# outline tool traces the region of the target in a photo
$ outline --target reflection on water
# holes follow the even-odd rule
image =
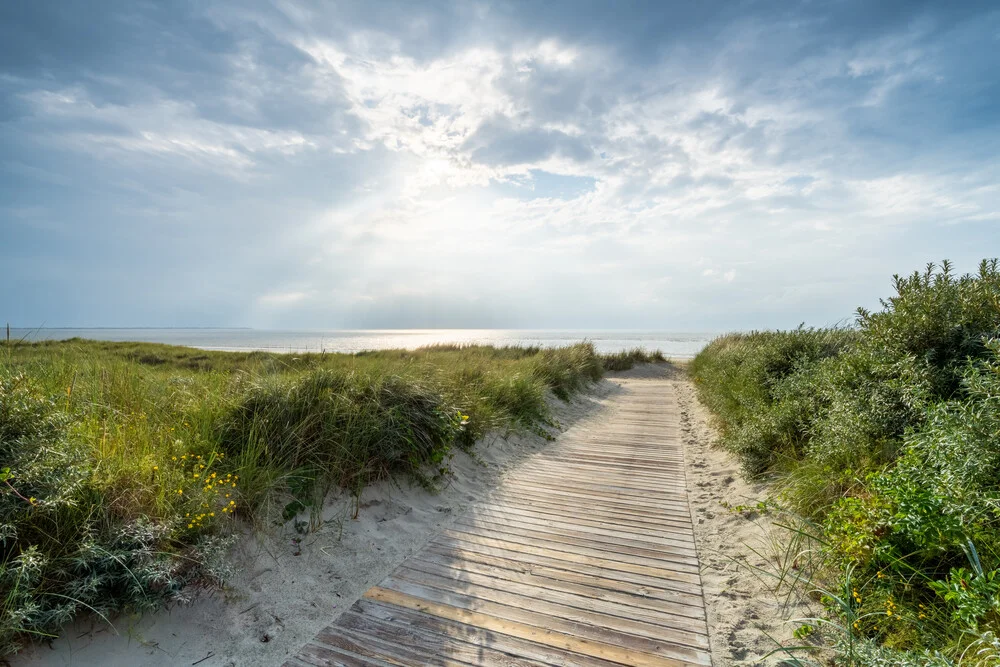
[[[585,340],[592,342],[599,352],[612,352],[635,347],[661,350],[664,354],[677,358],[694,356],[714,335],[709,333],[646,331],[437,329],[429,330],[331,331],[277,331],[246,329],[11,329],[12,338],[32,340],[58,340],[76,337],[112,341],[139,341],[191,346],[205,349],[246,351],[261,350],[276,352],[353,352],[376,349],[410,349],[440,343],[459,343],[468,344],[562,346]]]

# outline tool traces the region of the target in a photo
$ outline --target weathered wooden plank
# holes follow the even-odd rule
[[[535,598],[606,615],[640,620],[653,625],[704,634],[704,619],[702,614],[692,616],[687,614],[683,615],[661,609],[651,610],[645,607],[623,603],[622,595],[610,600],[597,590],[578,586],[571,588],[564,585],[546,585],[537,578],[529,576],[504,576],[500,573],[480,573],[469,567],[445,565],[424,561],[420,559],[410,559],[404,568],[396,570],[397,576],[413,579],[405,573],[413,571],[423,572],[459,584],[455,589],[468,594],[472,586],[485,587],[527,598]]]
[[[383,661],[362,657],[337,648],[318,644],[314,641],[304,646],[295,657],[299,661],[315,667],[391,667],[392,663],[387,663]]]
[[[660,539],[671,539],[683,544],[693,544],[690,526],[684,528],[651,524],[631,524],[626,521],[617,522],[612,520],[591,519],[587,516],[582,517],[564,513],[560,514],[548,513],[533,509],[524,508],[511,504],[484,506],[468,513],[466,518],[506,522],[535,526],[542,526],[587,533],[591,535],[604,535],[608,533],[599,531],[613,531],[616,537],[643,543],[634,545],[655,549]]]
[[[705,614],[699,597],[688,603],[681,603],[650,596],[648,591],[640,592],[638,587],[623,587],[620,582],[603,579],[597,581],[592,577],[575,581],[557,576],[553,577],[534,569],[520,570],[479,562],[475,559],[448,559],[431,552],[422,552],[408,562],[411,567],[416,567],[415,563],[432,564],[438,567],[487,576],[498,580],[535,586],[539,588],[565,592],[601,600],[610,601],[622,606],[704,620]],[[633,613],[627,609],[623,609],[623,613]]]
[[[599,577],[611,581],[616,581],[650,590],[661,590],[680,596],[688,595],[700,598],[700,586],[693,581],[690,573],[670,572],[668,577],[661,574],[649,575],[616,569],[606,564],[585,563],[557,558],[555,554],[531,554],[456,540],[452,542],[433,542],[428,544],[425,549],[447,556],[458,554],[462,557],[472,560],[480,560],[485,557],[493,558],[511,563],[522,563],[536,572],[539,568],[546,568],[563,573],[567,577],[573,576],[582,578]]]
[[[632,527],[681,531],[685,534],[690,534],[692,522],[681,518],[671,518],[664,515],[643,515],[631,514],[603,507],[590,507],[585,514],[581,512],[578,504],[546,500],[531,497],[521,494],[505,493],[494,499],[495,503],[506,508],[517,509],[539,515],[549,515],[575,521],[609,522]]]
[[[602,628],[565,620],[525,610],[514,609],[483,601],[476,610],[377,586],[365,593],[365,597],[478,626],[487,630],[524,638],[591,656],[600,657],[618,664],[641,666],[668,666],[688,664],[710,665],[704,652],[681,646],[650,641],[644,638],[625,635]],[[508,618],[504,614],[516,615],[534,619],[536,625]],[[459,603],[471,601],[453,595],[450,599]]]
[[[568,479],[562,476],[542,477],[530,475],[519,475],[508,483],[514,487],[525,486],[546,489],[555,489],[562,490],[579,495],[588,495],[599,501],[605,497],[617,500],[626,500],[640,504],[645,504],[657,507],[674,507],[683,508],[686,504],[679,492],[675,499],[670,499],[657,492],[653,492],[601,485],[580,480]]]
[[[608,497],[600,498],[582,493],[568,493],[558,489],[545,489],[535,486],[519,485],[511,484],[495,497],[497,505],[508,496],[531,501],[547,498],[556,504],[569,505],[575,508],[573,513],[578,516],[586,516],[590,511],[597,512],[603,511],[634,514],[637,520],[651,516],[666,521],[691,522],[690,512],[683,506],[650,507],[651,503],[640,505],[628,500],[616,500]]]
[[[550,619],[562,619],[621,633],[630,637],[644,637],[654,640],[669,637],[673,642],[690,647],[707,647],[707,635],[648,623],[634,617],[627,618],[584,608],[580,600],[574,600],[579,606],[571,605],[565,596],[546,594],[544,599],[537,596],[540,591],[536,590],[531,595],[505,591],[459,579],[435,575],[402,566],[381,583],[384,587],[420,597],[473,610],[488,608],[498,609],[504,606],[503,616],[515,620],[523,620],[518,615],[525,609]]]
[[[589,540],[592,544],[581,544],[569,548],[574,543],[552,537],[550,547],[562,551],[584,554],[591,554],[599,558],[608,558],[608,553],[595,553],[611,551],[616,557],[621,555],[621,560],[642,565],[659,566],[662,560],[677,563],[698,564],[694,545],[680,540],[670,540],[663,538],[648,538],[649,543],[645,545],[645,553],[632,553],[627,549],[615,548],[615,538],[627,539],[624,533],[609,534],[612,530],[597,534],[596,529],[587,527],[572,531],[572,537],[582,540]],[[484,529],[470,526],[469,522],[475,520],[463,518],[450,526],[447,530],[481,534]],[[537,542],[527,537],[517,536],[512,531],[495,535],[505,538],[510,537],[513,541],[530,546],[540,546]],[[546,529],[542,526],[536,526],[533,530],[541,536],[559,536],[558,531]],[[486,538],[494,535],[481,535]]]
[[[529,661],[536,665],[551,665],[587,667],[607,667],[608,661],[545,644],[537,643],[518,637],[481,628],[451,619],[365,598],[361,598],[354,608],[367,617],[394,623],[413,631],[425,632],[441,639],[443,645],[452,641],[487,647]]]
[[[703,603],[699,587],[690,583],[628,573],[540,557],[520,554],[474,545],[450,548],[432,545],[421,551],[421,555],[431,558],[436,555],[451,562],[458,560],[469,563],[478,563],[541,575],[558,580],[582,583],[611,590],[628,592],[635,595],[673,601],[702,607]]]
[[[327,627],[319,632],[315,641],[323,646],[338,649],[359,655],[366,659],[379,661],[394,665],[432,665],[436,667],[467,667],[467,663],[458,662],[442,655],[440,651],[427,651],[422,648],[416,648],[410,644],[397,643],[390,636],[377,632],[367,632],[355,633],[339,622],[335,625]]]
[[[516,480],[512,480],[512,484],[539,485],[546,487],[565,488],[575,491],[584,491],[602,496],[607,494],[643,500],[655,500],[660,505],[672,502],[679,507],[684,505],[683,487],[677,484],[667,484],[646,486],[629,484],[626,480],[615,479],[609,475],[603,475],[599,478],[582,475],[574,475],[571,470],[564,473],[549,475],[543,475],[519,471]],[[667,495],[671,490],[675,493],[673,499]]]
[[[667,496],[659,494],[651,494],[651,501],[663,501],[662,505],[651,503],[637,503],[626,499],[619,502],[603,496],[599,499],[587,500],[589,511],[604,511],[619,512],[639,518],[647,516],[657,518],[668,517],[672,514],[683,514],[684,504]],[[578,495],[582,490],[568,492],[547,487],[540,489],[535,485],[519,485],[513,480],[493,495],[493,501],[498,502],[509,496],[529,498],[545,502],[574,505],[577,513],[583,514]]]
[[[539,459],[518,469],[518,477],[563,477],[563,473],[584,482],[591,481],[599,483],[605,478],[619,478],[631,475],[641,476],[642,481],[633,485],[629,483],[628,488],[637,490],[650,489],[672,493],[676,496],[683,497],[683,489],[676,478],[670,480],[667,476],[670,472],[671,463],[665,462],[659,465],[660,475],[647,478],[645,470],[626,465],[610,460],[595,461],[586,465],[574,454],[567,453],[564,457],[555,457],[551,459]],[[575,462],[568,460],[571,455]]]
[[[551,542],[568,547],[579,546],[650,558],[656,561],[669,560],[675,555],[675,548],[670,546],[643,544],[639,547],[636,542],[622,536],[617,538],[583,532],[517,522],[500,519],[491,521],[479,516],[460,519],[452,526],[488,536],[498,532],[527,539]],[[694,556],[694,544],[689,555]]]
[[[442,535],[490,546],[500,543],[513,551],[543,555],[554,553],[564,560],[588,563],[601,564],[614,569],[647,574],[659,574],[665,571],[698,573],[698,559],[686,554],[672,555],[663,555],[659,559],[588,547],[536,540],[505,532],[502,536],[485,535],[480,531],[457,524],[453,524],[450,528],[442,531]]]
[[[616,494],[601,494],[569,488],[564,485],[554,485],[532,483],[514,479],[507,483],[505,489],[519,490],[524,489],[534,492],[548,493],[556,496],[587,503],[599,505],[603,503],[625,507],[631,507],[651,509],[666,512],[674,511],[682,514],[686,508],[685,503],[678,500],[668,500],[655,497],[631,496]]]

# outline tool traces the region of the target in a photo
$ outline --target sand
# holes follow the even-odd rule
[[[368,487],[361,496],[358,519],[352,519],[352,500],[345,495],[329,498],[322,513],[324,523],[315,531],[301,536],[294,528],[294,519],[265,534],[247,535],[231,554],[238,572],[222,591],[195,591],[192,602],[142,617],[112,618],[113,628],[99,618],[85,618],[70,625],[56,641],[33,646],[10,660],[15,667],[40,666],[94,665],[117,667],[196,665],[203,667],[279,665],[325,626],[448,524],[472,503],[484,499],[520,460],[548,444],[539,435],[492,436],[476,444],[473,457],[459,451],[449,463],[453,473],[437,494],[405,481],[387,481]],[[553,398],[549,401],[556,421],[564,428],[584,417],[597,419],[605,408],[603,399],[617,390],[617,385],[606,380],[567,404]]]
[[[741,478],[739,463],[727,452],[715,446],[716,435],[711,426],[707,409],[698,402],[693,386],[686,378],[678,377],[678,392],[685,446],[686,476],[698,550],[714,666],[777,664],[790,656],[784,653],[762,658],[779,647],[801,644],[792,634],[802,624],[793,620],[818,615],[820,610],[801,595],[802,591],[775,590],[776,580],[767,574],[777,572],[777,559],[783,552],[786,531],[774,523],[780,520],[774,513],[758,511],[757,504],[768,499],[767,487],[761,483],[749,483]]]

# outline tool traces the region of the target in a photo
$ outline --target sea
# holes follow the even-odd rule
[[[234,328],[51,328],[20,329],[10,328],[10,338],[32,341],[79,338],[109,341],[149,342],[188,346],[208,350],[245,351],[257,350],[288,353],[317,352],[335,352],[352,353],[367,350],[394,349],[414,349],[425,346],[445,343],[560,347],[583,341],[591,342],[600,353],[607,353],[636,348],[660,351],[671,358],[692,358],[717,334],[709,332],[686,332],[607,330],[523,330],[475,329],[349,330],[269,330]]]

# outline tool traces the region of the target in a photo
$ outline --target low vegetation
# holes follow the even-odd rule
[[[837,663],[862,665],[993,664],[1000,662],[1000,274],[996,260],[982,262],[977,275],[955,276],[948,264],[895,280],[895,292],[876,313],[859,310],[855,327],[733,334],[714,340],[692,363],[691,370],[701,397],[718,419],[722,445],[739,456],[747,475],[770,478],[779,501],[802,518],[802,526],[812,534],[823,564],[812,575],[830,616],[801,630],[802,637],[817,629],[833,645]]]
[[[646,363],[660,363],[668,361],[660,350],[649,352],[641,348],[634,348],[630,350],[613,353],[604,354],[601,358],[603,367],[606,371],[617,371],[628,370],[632,368],[637,364]]]
[[[187,585],[223,578],[234,518],[248,523],[282,513],[286,519],[319,503],[330,489],[338,486],[357,494],[371,481],[401,473],[431,488],[445,472],[453,447],[466,448],[487,431],[541,428],[547,421],[546,392],[564,399],[600,378],[605,368],[626,368],[639,361],[663,358],[638,352],[600,357],[589,343],[551,350],[527,347],[436,346],[415,351],[393,350],[353,355],[226,353],[150,344],[74,341],[0,344],[0,654],[11,654],[25,638],[50,636],[82,611],[106,615],[124,610],[147,610],[181,598]]]

